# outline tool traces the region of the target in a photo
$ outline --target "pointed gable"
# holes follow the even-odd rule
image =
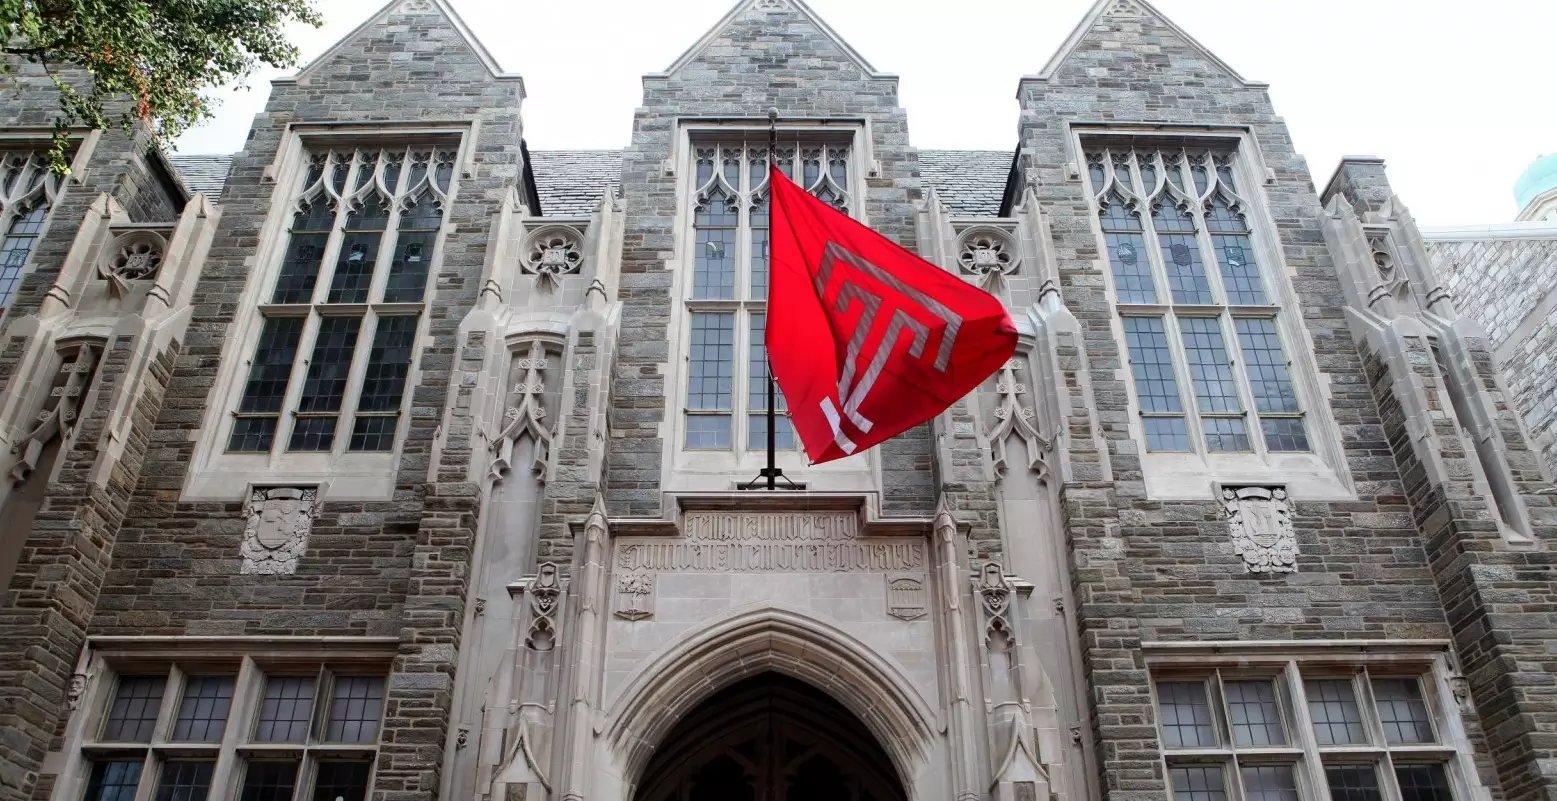
[[[885,78],[890,76],[879,72],[801,0],[742,0],[663,73],[649,77],[671,77],[697,63],[723,63],[735,59],[766,61],[778,66],[795,59],[843,62],[852,65],[864,78]]]
[[[1248,80],[1145,0],[1097,0],[1039,74],[1027,80],[1047,81],[1064,70],[1079,70],[1106,66],[1110,53],[1130,49],[1138,52],[1145,48],[1154,48],[1166,59],[1172,58],[1175,71],[1198,70],[1210,77],[1214,75],[1245,87],[1265,87],[1263,83]]]
[[[434,56],[440,61],[450,56],[447,45],[452,43],[485,69],[489,77],[496,80],[521,81],[517,74],[505,73],[495,59],[447,0],[393,0],[308,64],[289,80],[304,83],[325,70],[327,65],[344,58],[359,60],[364,50],[371,50],[364,41],[393,30],[397,26],[412,26],[417,25],[445,28],[453,32],[453,37],[444,37],[438,44],[442,50]],[[402,46],[412,54],[426,48],[418,43],[406,42]],[[406,68],[407,74],[415,74],[415,61]]]

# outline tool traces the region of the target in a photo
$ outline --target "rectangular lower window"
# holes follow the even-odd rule
[[[86,801],[134,801],[143,766],[141,758],[133,760],[110,760],[94,761],[85,797]]]
[[[235,678],[228,676],[198,676],[186,678],[184,695],[179,710],[172,739],[184,741],[215,742],[221,739],[230,708]]]
[[[295,787],[299,765],[298,761],[252,761],[247,764],[241,793],[240,801],[291,801]]]
[[[102,736],[105,741],[147,742],[151,739],[166,685],[165,676],[128,676],[121,678],[106,720]]]
[[[195,761],[180,760],[163,763],[160,780],[157,788],[156,801],[206,801],[214,767],[214,761]]]

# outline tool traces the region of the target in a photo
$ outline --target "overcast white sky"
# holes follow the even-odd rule
[[[1266,82],[1318,184],[1326,181],[1343,153],[1385,156],[1394,186],[1422,225],[1501,222],[1514,218],[1513,181],[1538,154],[1557,151],[1556,51],[1557,1],[1533,0],[1155,0],[1158,8],[1247,78]],[[809,5],[880,70],[898,74],[913,144],[922,148],[1013,149],[1016,142],[1016,80],[1040,70],[1092,3],[1086,0],[810,0]],[[632,112],[641,99],[640,75],[662,70],[725,14],[736,0],[453,0],[454,5],[506,70],[524,75],[529,96],[524,107],[525,135],[532,149],[618,148],[629,140]],[[232,152],[240,148],[276,72],[251,79],[249,90],[225,91],[217,119],[179,140],[180,153]],[[298,29],[294,39],[310,60],[375,12],[384,0],[317,0],[328,23],[321,29]]]

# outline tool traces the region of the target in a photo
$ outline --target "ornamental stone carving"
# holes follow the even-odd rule
[[[1035,424],[1036,414],[1030,398],[1029,387],[1021,380],[1024,366],[1020,357],[1008,361],[999,372],[995,383],[996,405],[993,414],[996,422],[987,433],[994,471],[1003,477],[1008,470],[1007,443],[1012,436],[1021,439],[1026,448],[1028,462],[1026,466],[1040,482],[1048,479],[1049,469],[1046,454],[1053,450],[1054,438],[1041,435]]]
[[[155,231],[139,230],[122,234],[109,243],[99,260],[97,270],[99,277],[108,282],[110,290],[115,296],[122,297],[127,293],[130,281],[156,279],[167,250],[167,244],[164,238]]]
[[[959,237],[958,261],[961,272],[965,275],[987,278],[993,275],[1014,275],[1017,271],[1021,260],[1016,243],[1009,232],[999,228],[988,226],[974,226],[963,231]]]
[[[503,429],[488,444],[493,459],[488,469],[489,478],[500,481],[511,468],[515,446],[522,438],[529,437],[535,445],[531,467],[536,477],[543,479],[554,433],[544,425],[547,414],[544,403],[546,391],[546,372],[551,367],[544,342],[535,339],[522,355],[514,359],[510,371],[514,384],[511,389],[509,405],[504,414]]]
[[[555,645],[556,630],[555,615],[561,590],[558,566],[554,563],[549,562],[539,565],[536,576],[528,587],[531,617],[525,642],[526,646],[535,651],[550,651]]]
[[[26,481],[37,467],[46,446],[57,437],[68,443],[73,435],[82,406],[85,402],[103,345],[100,341],[78,345],[73,355],[67,356],[59,368],[50,390],[35,418],[36,423],[12,445],[10,452],[15,459],[10,468],[10,479],[17,484]]]
[[[985,645],[991,651],[1003,652],[1011,650],[1016,644],[1009,617],[1010,584],[1005,578],[1001,564],[988,561],[981,570],[977,587],[986,619],[985,632]]]
[[[536,277],[537,286],[545,288],[555,287],[561,276],[579,273],[583,260],[583,235],[571,226],[553,225],[538,229],[529,236],[524,249],[523,271]]]
[[[652,616],[651,608],[654,591],[655,577],[650,573],[631,573],[618,576],[617,589],[617,602],[614,615],[619,618],[632,621],[644,620]]]
[[[888,615],[901,620],[910,621],[924,617],[927,613],[925,579],[922,574],[890,574],[886,575]]]
[[[243,574],[272,575],[295,573],[299,559],[306,548],[317,504],[317,488],[280,487],[255,489],[249,499],[248,520],[241,549]]]
[[[1287,493],[1282,487],[1248,486],[1222,488],[1222,497],[1227,512],[1234,551],[1243,558],[1247,572],[1254,573],[1296,573],[1297,548]]]

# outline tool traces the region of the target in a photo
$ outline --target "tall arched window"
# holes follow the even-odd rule
[[[1310,443],[1277,320],[1284,310],[1275,305],[1258,261],[1236,170],[1238,154],[1229,149],[1137,143],[1086,147],[1087,172],[1108,260],[1147,452],[1269,453],[1310,451]]]
[[[296,206],[278,277],[259,313],[264,318],[227,444],[230,452],[368,452],[393,450],[403,404],[415,337],[424,306],[436,238],[449,206],[455,159],[453,148],[430,146],[330,150],[313,154],[295,197]]]
[[[0,313],[7,308],[21,280],[29,257],[36,247],[61,185],[60,179],[50,169],[48,160],[42,152],[0,152]]]
[[[694,146],[695,166],[692,195],[692,272],[687,299],[689,342],[684,448],[744,452],[767,447],[765,317],[768,282],[768,147],[766,135],[750,139],[699,143]],[[815,196],[847,212],[850,206],[848,144],[786,138],[781,140],[775,157],[782,171]],[[786,450],[797,447],[782,395],[776,395],[776,445]]]

